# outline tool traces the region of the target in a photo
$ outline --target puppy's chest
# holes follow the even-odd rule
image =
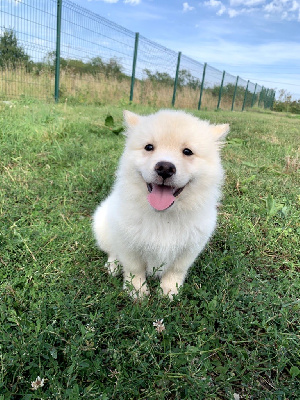
[[[183,251],[186,247],[198,242],[201,240],[201,231],[194,221],[190,221],[186,219],[181,219],[174,215],[174,217],[162,216],[158,213],[150,218],[147,216],[143,216],[138,219],[132,219],[123,226],[128,238],[131,242],[131,245],[138,248],[147,249],[158,254]]]

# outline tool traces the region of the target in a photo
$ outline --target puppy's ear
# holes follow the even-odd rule
[[[140,116],[134,113],[127,110],[124,110],[123,114],[124,118],[124,121],[127,127],[129,128],[137,125],[139,121],[140,117]]]
[[[221,142],[224,141],[225,138],[229,132],[230,128],[229,124],[221,124],[219,125],[214,125],[213,128],[213,134],[217,142]]]

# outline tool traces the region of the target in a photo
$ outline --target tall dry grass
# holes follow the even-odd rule
[[[61,101],[66,101],[76,104],[80,103],[95,104],[114,104],[127,103],[129,99],[131,81],[129,77],[120,79],[113,77],[107,77],[103,74],[99,74],[95,75],[74,73],[66,70],[61,70],[59,96]],[[6,69],[0,70],[0,99],[7,99],[27,97],[50,100],[54,99],[54,90],[55,80],[53,71],[49,69],[43,69],[39,71],[31,72],[27,72],[25,67],[20,66],[18,69]],[[133,102],[142,105],[149,105],[161,108],[166,108],[171,106],[173,93],[173,87],[148,80],[135,80],[134,93]],[[197,109],[200,95],[200,91],[187,87],[182,87],[177,89],[175,107],[180,108]],[[204,90],[202,98],[201,109],[213,110],[217,108],[218,98],[209,91]],[[231,109],[231,99],[223,97],[221,103],[221,108],[227,111]],[[235,109],[241,109],[242,105],[238,99],[235,104]]]
[[[0,69],[0,98],[4,99],[8,99],[24,97],[40,98],[43,99],[53,98],[54,90],[54,78],[53,73],[46,69],[39,71],[39,73],[28,73],[25,66],[20,66],[20,67],[13,69],[6,68]]]

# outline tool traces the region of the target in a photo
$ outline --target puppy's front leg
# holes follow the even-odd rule
[[[107,262],[105,264],[106,268],[107,268],[109,273],[114,276],[116,276],[118,272],[120,267],[121,267],[119,262],[115,256],[109,255],[108,258]]]
[[[161,279],[161,283],[160,285],[164,294],[169,296],[171,300],[178,292],[179,287],[183,285],[188,270],[194,261],[198,254],[198,251],[191,253],[185,253],[177,258],[176,262],[169,268],[167,270]]]
[[[146,265],[136,259],[139,258],[135,255],[127,255],[122,261],[124,276],[124,289],[128,290],[129,288],[129,293],[131,297],[135,298],[150,294],[149,293],[148,288],[146,282]]]

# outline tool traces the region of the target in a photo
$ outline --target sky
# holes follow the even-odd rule
[[[71,0],[81,6],[149,39],[175,51],[181,51],[185,55],[202,63],[206,62],[211,66],[242,78],[277,90],[277,98],[280,89],[284,89],[293,96],[294,101],[300,99],[300,0],[208,0],[204,1],[194,0],[183,1],[179,0]]]

